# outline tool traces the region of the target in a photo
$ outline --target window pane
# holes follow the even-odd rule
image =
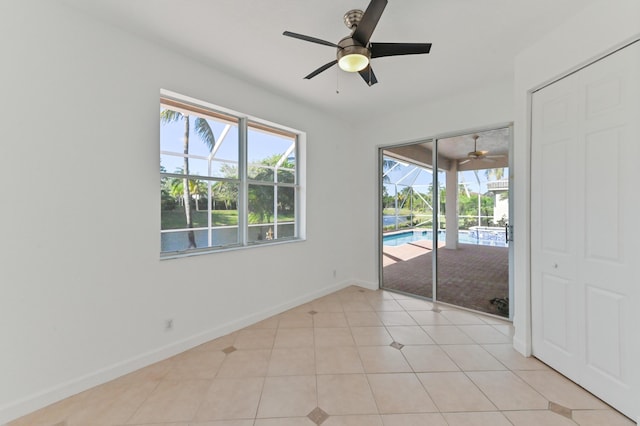
[[[237,168],[239,147],[237,118],[229,117],[208,117],[201,113],[196,113],[178,108],[161,105],[160,114],[161,121],[160,132],[161,165],[168,173],[181,173],[188,167],[190,175],[209,176],[237,178]],[[229,167],[224,169],[223,165],[228,163]]]
[[[260,240],[264,240],[273,239],[274,229],[274,187],[262,185],[249,185],[249,190],[248,197],[249,201],[248,205],[249,233],[249,241],[254,242]]]
[[[279,128],[238,119],[240,115],[161,97],[160,109],[161,240],[161,251],[166,255],[248,244],[254,242],[296,237],[296,213],[297,176],[296,163],[297,135]],[[239,217],[247,217],[247,229],[239,229]],[[247,153],[246,163],[240,164],[240,150]],[[248,204],[238,203],[246,197]],[[246,127],[240,132],[240,124]]]
[[[212,212],[212,226],[221,226],[238,225],[238,212],[237,208],[238,194],[238,184],[226,182],[217,182],[212,183],[211,192],[211,196],[212,202],[211,206]]]
[[[280,182],[295,183],[295,152],[296,140],[295,135],[284,134],[280,131],[253,123],[249,123],[248,134],[248,142],[247,152],[249,165],[248,172],[248,178],[254,180],[269,182],[274,182],[275,169],[278,171],[277,175]]]
[[[278,215],[277,220],[279,224],[291,223],[295,223],[295,188],[283,187],[277,187],[278,198],[278,205],[277,209]],[[278,233],[278,238],[281,238],[283,236]]]

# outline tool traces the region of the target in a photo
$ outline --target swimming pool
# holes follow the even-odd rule
[[[507,247],[508,245],[506,241],[504,232],[464,231],[459,231],[458,236],[459,243],[468,244],[472,244],[490,246]],[[432,231],[422,231],[416,230],[397,233],[383,236],[383,244],[386,246],[396,246],[422,240],[433,240]],[[441,230],[437,232],[439,241],[444,241],[446,237],[446,231]]]

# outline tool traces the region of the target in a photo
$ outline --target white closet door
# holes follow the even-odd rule
[[[638,420],[640,400],[639,384],[640,380],[640,228],[640,41],[534,93],[532,109],[531,243],[533,354],[632,418]]]

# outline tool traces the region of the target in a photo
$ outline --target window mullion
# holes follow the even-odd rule
[[[243,246],[247,245],[248,241],[248,187],[247,168],[248,160],[247,149],[248,143],[247,118],[240,118],[238,123],[239,143],[239,158],[238,171],[240,180],[238,200],[238,228],[240,244]]]

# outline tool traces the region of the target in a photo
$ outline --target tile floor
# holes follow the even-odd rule
[[[440,306],[441,312],[433,312],[431,303],[392,293],[349,287],[183,353],[67,399],[13,422],[10,426],[99,426],[103,425],[170,426],[398,426],[427,425],[436,426],[623,425],[635,425],[602,402],[535,359],[522,357],[511,348],[511,325],[501,320]]]

